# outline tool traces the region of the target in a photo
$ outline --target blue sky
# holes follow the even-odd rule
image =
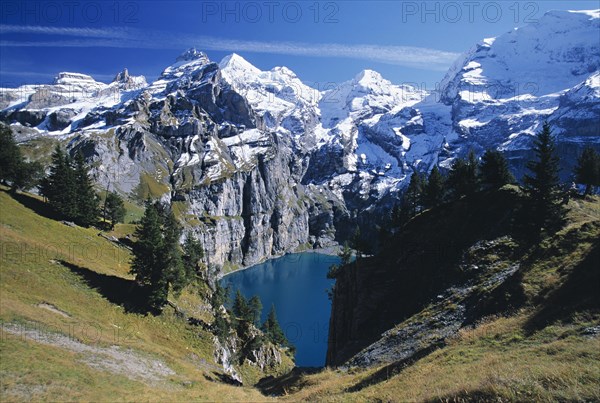
[[[216,62],[234,51],[263,70],[282,65],[292,69],[305,83],[322,88],[330,83],[348,80],[364,69],[374,69],[394,83],[415,83],[432,90],[456,57],[485,37],[496,36],[513,28],[534,22],[550,9],[600,9],[600,0],[588,1],[278,1],[225,2],[221,1],[37,1],[3,0],[0,7],[0,87],[12,87],[27,83],[48,83],[59,71],[74,71],[90,74],[100,81],[110,81],[117,72],[127,67],[132,75],[145,75],[150,82],[183,51],[192,46],[204,51]]]

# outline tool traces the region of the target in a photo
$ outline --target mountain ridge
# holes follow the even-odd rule
[[[61,80],[73,83],[1,89],[0,119],[10,123],[20,142],[38,142],[43,138],[66,143],[71,152],[82,151],[92,166],[92,174],[101,187],[109,186],[133,199],[148,196],[182,204],[184,223],[195,231],[209,233],[202,242],[207,250],[214,252],[214,265],[247,265],[300,248],[327,246],[344,240],[358,224],[367,237],[375,235],[377,225],[397,201],[414,171],[426,172],[436,165],[447,170],[454,159],[473,150],[477,155],[490,148],[504,151],[517,178],[524,174],[532,137],[546,119],[554,127],[563,161],[563,179],[568,179],[577,155],[585,144],[600,148],[600,64],[600,46],[595,39],[600,20],[598,11],[548,13],[538,22],[480,42],[451,66],[438,91],[430,93],[408,85],[394,85],[372,70],[364,70],[344,83],[319,91],[303,83],[291,70],[279,66],[263,72],[235,53],[216,63],[194,48],[186,50],[150,84],[124,70],[108,85],[76,73],[62,73]],[[223,192],[238,200],[227,200],[214,192]]]

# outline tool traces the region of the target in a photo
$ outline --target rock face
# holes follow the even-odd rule
[[[352,79],[321,93],[305,84],[285,66],[262,72],[235,53],[217,63],[211,62],[205,54],[192,48],[184,53],[151,84],[123,69],[109,85],[80,73],[59,73],[53,84],[0,90],[0,119],[11,123],[20,141],[35,141],[38,136],[68,141],[69,150],[81,150],[92,165],[96,181],[138,201],[152,196],[173,203],[185,226],[199,235],[207,252],[207,262],[214,266],[250,264],[304,246],[323,246],[345,239],[358,224],[367,238],[374,238],[377,223],[385,219],[414,171],[427,171],[437,164],[447,168],[455,158],[473,150],[480,155],[486,148],[498,148],[506,153],[518,178],[523,174],[533,135],[545,119],[555,128],[567,178],[576,156],[584,145],[600,146],[600,52],[597,37],[600,21],[599,12],[550,12],[538,23],[515,30],[494,39],[486,39],[464,55],[449,71],[438,93],[430,94],[407,85],[394,85],[369,69]]]

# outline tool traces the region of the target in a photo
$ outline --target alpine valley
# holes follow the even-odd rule
[[[347,82],[309,86],[285,66],[263,71],[235,53],[216,63],[194,47],[184,52],[152,82],[123,70],[108,84],[81,73],[59,72],[53,83],[0,88],[0,401],[160,401],[507,402],[600,401],[600,10],[548,12],[536,22],[481,41],[462,55],[433,89],[395,84],[366,69]],[[18,39],[24,34],[85,36],[56,46],[89,44],[87,36],[139,32],[154,40],[149,30],[4,25],[0,29]],[[35,49],[45,55],[54,54],[54,44],[1,40],[0,47]],[[144,15],[167,7],[179,19],[185,7],[146,1]],[[92,41],[89,49],[66,53],[78,60],[113,40]],[[272,33],[289,25],[259,25]],[[202,25],[199,32],[232,27]],[[444,29],[428,25],[436,40]],[[27,60],[43,58],[32,51]]]
[[[286,252],[331,246],[345,240],[357,225],[367,235],[375,234],[377,223],[386,218],[415,171],[426,172],[436,165],[447,169],[456,157],[462,157],[472,150],[479,155],[489,148],[503,151],[517,177],[524,175],[533,137],[545,120],[553,127],[563,165],[562,176],[567,180],[577,156],[586,144],[600,149],[600,11],[549,11],[537,22],[479,42],[454,63],[434,92],[407,85],[395,85],[374,71],[364,70],[348,81],[320,91],[304,84],[291,70],[281,66],[263,72],[235,53],[216,63],[195,48],[185,52],[152,83],[123,69],[109,85],[82,74],[60,72],[52,84],[1,89],[0,118],[9,124],[30,158],[45,160],[51,154],[53,141],[62,143],[73,153],[81,151],[92,166],[93,179],[103,188],[109,187],[139,203],[151,196],[173,204],[186,228],[195,232],[204,247],[206,263],[217,270],[251,265]]]

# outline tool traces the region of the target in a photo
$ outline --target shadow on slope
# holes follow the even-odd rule
[[[50,206],[49,204],[28,194],[16,192],[16,193],[9,190],[4,189],[0,189],[2,191],[6,193],[12,197],[16,201],[25,207],[31,210],[37,214],[46,218],[54,220],[59,220],[61,219],[60,215],[55,212]]]
[[[110,302],[124,307],[127,312],[136,313],[148,313],[146,302],[148,297],[147,292],[134,281],[111,275],[101,274],[86,268],[64,261],[60,261],[60,263],[82,278],[89,287],[97,291]]]
[[[294,367],[292,371],[278,377],[269,376],[262,379],[255,385],[261,392],[264,396],[281,396],[287,394],[292,388],[297,389],[301,389],[307,386],[309,381],[305,376],[306,375],[314,374],[319,372],[322,368],[302,367]]]
[[[439,348],[444,346],[441,344],[429,346],[415,353],[409,358],[391,363],[383,367],[356,384],[346,389],[347,392],[357,392],[365,388],[390,379],[390,378],[399,374],[406,368],[412,365],[416,362],[430,354]]]
[[[600,240],[598,240],[592,249],[582,261],[572,269],[567,278],[562,285],[548,296],[547,300],[543,303],[542,308],[535,313],[526,324],[525,329],[530,334],[535,332],[556,321],[570,322],[576,313],[600,314]]]

